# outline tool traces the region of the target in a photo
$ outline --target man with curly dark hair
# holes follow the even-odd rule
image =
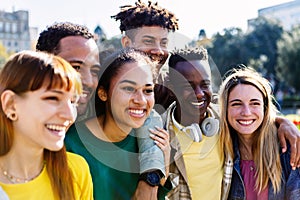
[[[168,72],[167,66],[163,67],[166,70],[161,70],[167,59],[169,54],[167,49],[169,40],[168,38],[169,32],[174,32],[179,29],[178,20],[173,13],[164,8],[161,7],[156,3],[149,1],[145,3],[139,0],[133,5],[129,5],[121,6],[121,11],[117,14],[111,17],[120,22],[120,29],[121,33],[125,33],[122,38],[121,41],[123,47],[130,47],[141,50],[149,55],[151,59],[157,62],[157,70],[160,72],[155,87],[155,102],[156,104],[155,109],[160,113],[164,112],[167,107],[173,102],[174,98],[171,92],[165,86],[168,81],[167,71]]]
[[[145,52],[150,55],[151,58],[159,63],[159,69],[165,62],[168,57],[168,52],[167,48],[168,42],[168,34],[171,30],[173,32],[178,30],[178,20],[173,13],[155,3],[148,1],[148,4],[144,3],[139,0],[133,5],[129,5],[121,6],[121,11],[116,15],[112,16],[116,21],[120,20],[120,29],[121,33],[125,32],[125,34],[122,38],[122,47],[131,47],[136,48]]]
[[[43,51],[55,54],[60,56],[66,60],[81,74],[81,78],[83,86],[83,94],[78,103],[77,112],[78,116],[77,121],[83,120],[91,115],[93,108],[89,103],[96,89],[98,81],[98,74],[100,69],[99,50],[93,35],[86,26],[81,25],[69,22],[61,22],[53,24],[40,33],[36,46],[37,51]]]

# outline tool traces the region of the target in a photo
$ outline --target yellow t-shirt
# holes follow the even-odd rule
[[[41,200],[39,199],[48,200],[58,200],[58,198],[54,196],[51,185],[49,177],[45,166],[40,175],[31,181],[26,183],[18,184],[4,184],[0,182],[0,185],[5,192],[8,196],[10,200]],[[74,175],[74,186],[75,196],[77,200],[86,199],[88,200],[93,199],[93,188],[92,181],[87,162],[81,156],[67,152],[68,160],[68,164]]]
[[[209,199],[216,200],[220,199],[221,195],[221,191],[223,172],[223,161],[220,156],[219,133],[211,137],[207,137],[204,135],[202,135],[202,142],[195,142],[190,139],[186,134],[182,132],[177,130],[177,134],[183,154],[184,162],[186,167],[186,171],[188,179],[188,184],[192,195],[192,199],[198,200],[203,199]]]

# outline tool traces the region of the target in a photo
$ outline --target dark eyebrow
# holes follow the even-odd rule
[[[263,102],[259,99],[251,99],[250,102],[254,102],[258,101],[259,102]]]
[[[237,102],[241,102],[241,100],[239,99],[234,99],[232,100],[228,103]],[[259,99],[250,99],[250,102],[258,102],[256,101],[261,102],[263,102]]]
[[[136,82],[128,80],[123,80],[118,84],[125,83],[129,83],[135,85],[136,85]]]
[[[238,99],[234,99],[230,101],[229,102],[229,103],[236,102],[240,102],[242,101]]]
[[[155,37],[147,35],[146,35],[144,36],[143,37],[143,38],[154,39],[155,39]]]
[[[156,38],[152,36],[148,35],[144,35],[143,38],[151,39],[155,40]],[[161,40],[168,40],[168,38],[161,38]]]
[[[125,83],[134,84],[132,85],[137,85],[136,82],[128,80],[123,80],[122,82],[121,80],[119,84]],[[153,86],[153,84],[148,84],[150,83],[144,85],[148,87],[149,86]]]
[[[211,81],[207,79],[208,80],[203,80],[199,83],[204,84],[211,84]],[[189,81],[187,82],[191,85],[194,85],[194,82],[193,81]]]

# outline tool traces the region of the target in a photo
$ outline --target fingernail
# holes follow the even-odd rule
[[[150,137],[155,137],[155,135],[151,133],[150,132]]]

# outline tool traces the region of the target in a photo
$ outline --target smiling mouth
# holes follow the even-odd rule
[[[162,56],[150,55],[151,59],[151,60],[156,61],[161,64],[165,59],[164,56]]]
[[[67,127],[63,125],[48,124],[45,125],[47,129],[53,132],[64,132],[65,134]]]
[[[191,102],[192,105],[197,106],[203,106],[204,105],[204,101],[200,101],[202,102]]]
[[[249,125],[254,124],[252,123],[256,120],[237,120],[239,124],[244,125]]]
[[[143,117],[145,115],[146,111],[145,109],[129,109],[129,114],[135,117]]]

